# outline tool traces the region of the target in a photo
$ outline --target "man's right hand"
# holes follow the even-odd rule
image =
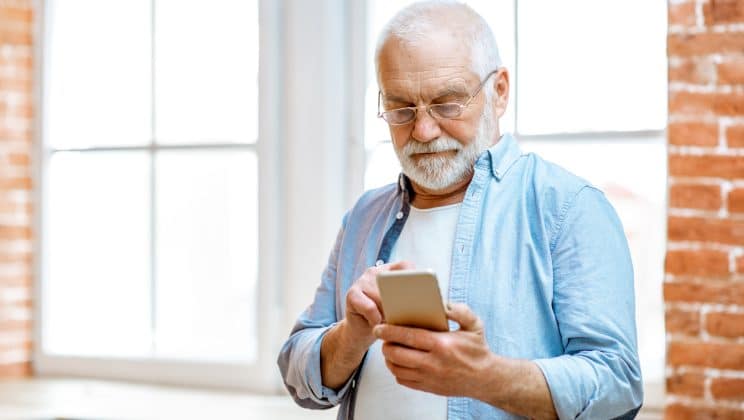
[[[382,323],[384,318],[382,311],[376,277],[379,272],[414,268],[413,264],[407,261],[401,261],[368,268],[351,286],[346,295],[345,318],[339,322],[336,326],[326,333],[321,344],[321,363],[322,381],[325,386],[334,389],[340,388],[357,368],[369,346],[376,340],[372,329],[377,325]]]
[[[413,263],[406,261],[401,261],[368,268],[352,285],[346,295],[346,309],[345,313],[346,327],[344,331],[348,336],[348,343],[357,344],[365,350],[377,339],[373,333],[373,328],[384,321],[376,278],[377,274],[381,272],[414,268]]]

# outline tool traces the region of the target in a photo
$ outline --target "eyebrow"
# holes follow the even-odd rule
[[[386,95],[383,91],[382,96],[383,100],[388,101],[405,103],[410,102],[408,99],[406,99],[392,95]]]
[[[454,95],[465,95],[465,96],[469,95],[469,92],[452,87],[448,87],[438,92],[434,98],[435,99],[447,96]]]
[[[458,95],[467,96],[470,94],[463,90],[452,87],[448,87],[439,91],[431,100],[436,100],[440,98],[453,95]],[[383,91],[382,96],[385,101],[405,103],[412,102],[408,99],[406,99],[393,95],[386,95]]]

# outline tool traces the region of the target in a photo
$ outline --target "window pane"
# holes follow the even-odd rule
[[[576,0],[557,1],[545,0],[518,2],[518,55],[517,124],[520,133],[535,133],[663,129],[666,119],[666,2],[641,0],[591,2]]]
[[[159,356],[196,359],[250,361],[255,359],[257,350],[256,313],[257,237],[257,163],[254,152],[238,151],[164,151],[158,153],[156,160],[157,203],[156,326],[156,351]]]
[[[47,105],[46,136],[48,144],[55,148],[146,144],[151,139],[151,80],[151,35],[150,2],[142,0],[119,1],[115,0],[67,0],[57,2],[49,2],[48,19],[47,69],[46,78]]]
[[[524,152],[537,152],[541,157],[554,162],[583,177],[604,191],[608,199],[614,206],[623,224],[629,244],[635,275],[636,315],[639,345],[639,353],[644,381],[662,383],[664,376],[664,358],[665,348],[664,315],[662,295],[663,266],[665,246],[666,186],[666,159],[665,138],[660,136],[622,141],[551,140],[520,143]]]
[[[475,9],[487,22],[491,28],[496,39],[502,63],[509,71],[509,80],[511,88],[509,102],[505,113],[499,121],[499,127],[501,133],[514,131],[515,123],[515,96],[516,92],[515,53],[515,20],[514,1],[470,0],[465,2]]]
[[[396,155],[391,142],[378,143],[373,149],[368,151],[367,156],[367,168],[365,172],[364,187],[367,190],[380,187],[397,181],[398,175],[401,171],[400,163]]]
[[[48,198],[45,237],[46,275],[44,279],[44,312],[43,329],[45,350],[51,353],[104,356],[141,356],[150,351],[150,257],[149,204],[149,159],[145,152],[121,152],[115,153],[93,152],[59,152],[52,155],[48,176]]]
[[[155,34],[155,64],[156,140],[161,143],[255,142],[257,135],[258,8],[256,0],[216,0],[207,2],[191,0],[159,0],[155,2],[156,13]]]

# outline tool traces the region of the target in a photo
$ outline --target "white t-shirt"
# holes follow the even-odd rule
[[[387,367],[381,351],[382,340],[378,340],[370,347],[359,381],[354,412],[355,418],[362,420],[375,419],[393,420],[400,419],[447,419],[447,401],[446,397],[415,390],[399,385]],[[412,206],[407,220],[393,249],[389,262],[405,260],[413,262],[418,269],[433,269],[436,273],[443,300],[447,299],[453,245],[460,203],[429,209],[417,209]]]

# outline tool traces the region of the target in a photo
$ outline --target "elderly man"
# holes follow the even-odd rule
[[[382,32],[376,53],[380,115],[387,123],[403,170],[398,183],[365,193],[346,215],[313,302],[297,321],[277,360],[286,386],[297,403],[307,408],[327,408],[340,404],[339,418],[375,419],[536,418],[593,419],[634,418],[642,403],[642,385],[636,345],[632,264],[620,221],[600,189],[533,154],[522,154],[513,136],[500,133],[498,122],[507,105],[510,78],[500,62],[493,34],[483,18],[465,5],[447,2],[416,3],[398,13]],[[447,302],[447,316],[460,326],[447,333],[385,324],[374,276],[381,271],[414,267],[435,269]]]

